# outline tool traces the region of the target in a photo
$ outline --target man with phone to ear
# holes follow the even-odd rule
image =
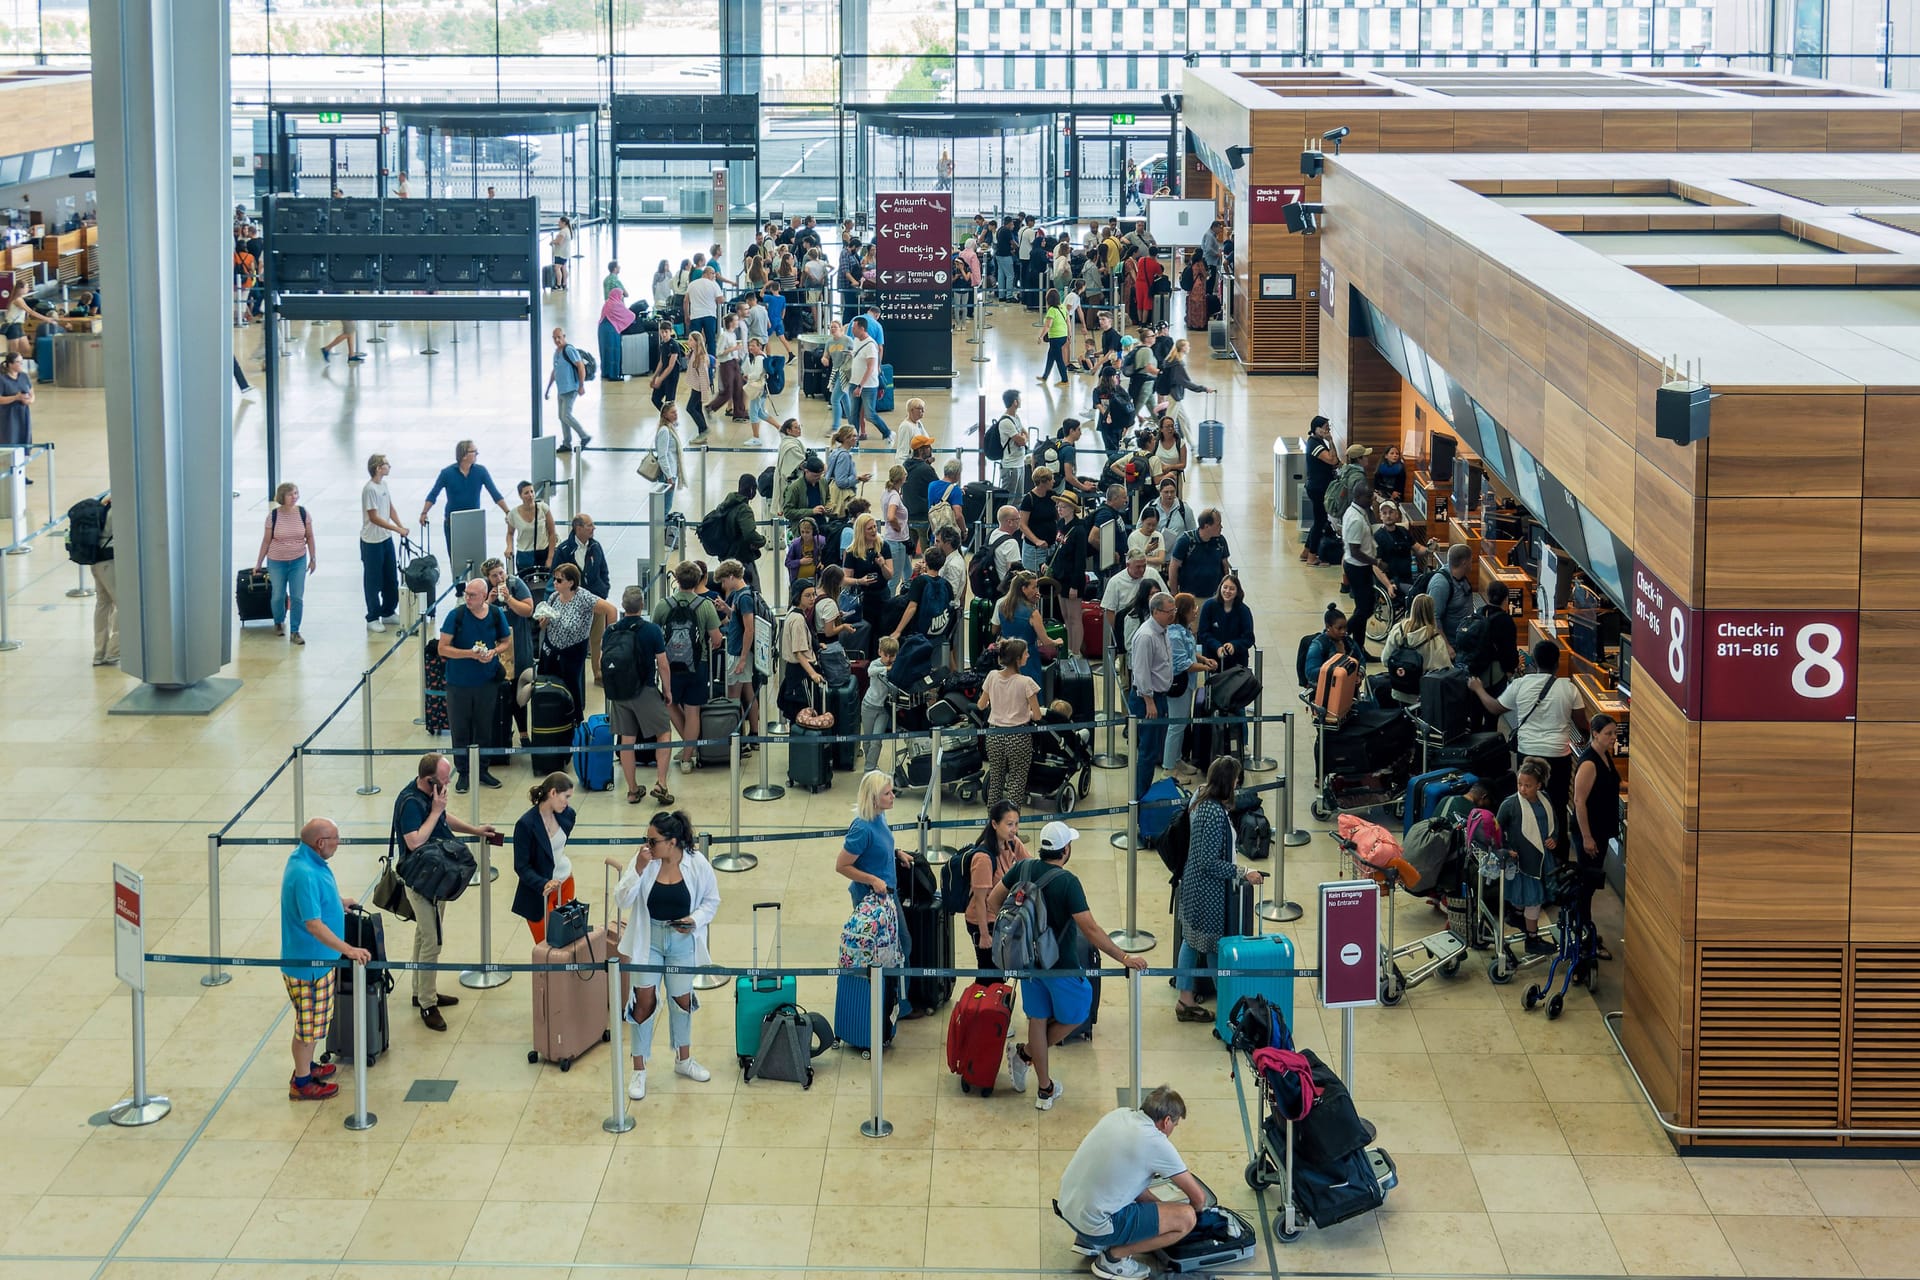
[[[427,753],[420,758],[413,783],[402,788],[394,808],[394,832],[408,852],[433,839],[454,839],[458,835],[483,837],[498,846],[503,840],[492,824],[476,827],[449,813],[446,808],[453,763],[440,753]],[[413,909],[417,931],[411,960],[418,964],[433,964],[439,959],[443,937],[443,904],[423,897],[410,886],[405,890]],[[437,1006],[458,1004],[458,998],[437,994],[438,971],[418,968],[413,971],[413,1002],[428,1029],[445,1032],[447,1025]]]

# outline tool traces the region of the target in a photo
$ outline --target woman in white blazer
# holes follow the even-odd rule
[[[709,964],[708,929],[720,906],[717,875],[696,847],[691,820],[683,811],[655,813],[631,862],[608,859],[608,865],[622,872],[614,897],[624,926],[619,945],[623,958],[634,964],[693,966]],[[675,1073],[700,1083],[712,1079],[709,1071],[691,1057],[692,975],[645,973],[631,974],[631,994],[625,1006],[625,1018],[633,1024],[632,1071],[627,1094],[635,1101],[645,1098],[646,1060],[651,1051],[659,1004],[657,990],[664,976],[671,1042],[675,1050]]]

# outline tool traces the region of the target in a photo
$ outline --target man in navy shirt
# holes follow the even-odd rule
[[[447,516],[443,521],[443,533],[450,547],[450,517],[453,512],[480,509],[482,490],[490,495],[503,515],[508,511],[508,505],[485,467],[477,463],[478,450],[474,440],[461,440],[456,446],[456,461],[439,473],[420,513],[420,524],[424,527],[434,504],[444,491],[447,498]]]
[[[440,629],[438,652],[445,661],[445,682],[453,753],[458,773],[457,792],[468,792],[468,747],[473,744],[483,748],[505,745],[491,741],[497,696],[505,696],[500,656],[513,654],[512,633],[502,610],[491,602],[487,580],[476,577],[464,585],[464,604],[450,610]],[[479,771],[479,783],[493,789],[502,785],[482,760]]]

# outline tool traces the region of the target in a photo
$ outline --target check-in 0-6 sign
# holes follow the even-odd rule
[[[1373,881],[1324,882],[1320,886],[1320,994],[1322,1008],[1343,1008],[1377,1005],[1380,965],[1379,928],[1379,886]]]

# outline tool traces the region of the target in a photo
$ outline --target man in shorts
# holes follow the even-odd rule
[[[1057,1203],[1059,1213],[1075,1231],[1074,1251],[1092,1258],[1092,1273],[1107,1280],[1145,1280],[1151,1269],[1139,1258],[1179,1241],[1195,1228],[1198,1206],[1207,1203],[1206,1189],[1191,1173],[1170,1140],[1172,1130],[1187,1116],[1183,1098],[1168,1086],[1160,1086],[1142,1098],[1140,1109],[1120,1107],[1106,1114],[1090,1129],[1063,1173]],[[1154,1180],[1169,1180],[1188,1197],[1185,1203],[1158,1199],[1149,1189]]]
[[[1068,971],[1053,976],[1021,980],[1021,1005],[1029,1021],[1027,1042],[1009,1041],[1005,1057],[1014,1091],[1025,1093],[1030,1071],[1039,1077],[1034,1107],[1043,1111],[1051,1110],[1064,1088],[1049,1072],[1048,1051],[1090,1018],[1093,1005],[1092,985],[1081,972],[1079,938],[1128,969],[1146,969],[1146,957],[1122,952],[1092,916],[1081,881],[1065,868],[1080,833],[1063,822],[1047,822],[1041,833],[1037,858],[1017,861],[988,895],[988,917],[996,916],[1014,885],[1044,881],[1037,890],[1045,907],[1048,924],[1057,937],[1058,959],[1051,969]]]
[[[725,603],[724,641],[725,663],[724,681],[728,697],[740,704],[748,736],[759,734],[758,691],[764,681],[754,661],[755,634],[762,621],[757,615],[755,593],[746,581],[745,568],[739,560],[730,558],[718,564],[715,575]],[[753,744],[744,744],[743,750],[753,750]]]
[[[642,683],[632,698],[609,699],[610,724],[619,743],[655,742],[653,756],[657,777],[650,794],[663,806],[675,802],[667,784],[673,726],[667,693],[671,686],[671,674],[666,660],[664,631],[645,616],[646,593],[639,585],[628,586],[622,594],[622,618],[607,630],[601,645],[604,656],[615,635],[633,631],[638,652],[637,675]],[[626,784],[627,803],[639,805],[645,794],[636,779],[636,752],[622,751],[618,755]]]
[[[343,939],[345,910],[355,902],[340,893],[329,862],[341,846],[338,825],[325,818],[313,818],[302,827],[299,844],[288,859],[281,883],[281,947],[283,981],[293,1008],[291,1099],[317,1101],[337,1095],[338,1085],[330,1080],[336,1065],[313,1063],[316,1048],[326,1039],[332,1016],[336,965],[340,958],[366,964],[372,957],[367,949],[349,946]]]
[[[711,679],[711,655],[724,649],[718,613],[713,603],[697,593],[702,571],[693,562],[683,561],[673,571],[677,589],[653,607],[652,620],[662,629],[670,678],[668,704],[671,718],[683,744],[699,740],[702,708],[707,703]],[[680,754],[680,770],[686,774],[694,769],[698,749],[684,746]],[[676,634],[680,640],[683,652],[676,653]]]

